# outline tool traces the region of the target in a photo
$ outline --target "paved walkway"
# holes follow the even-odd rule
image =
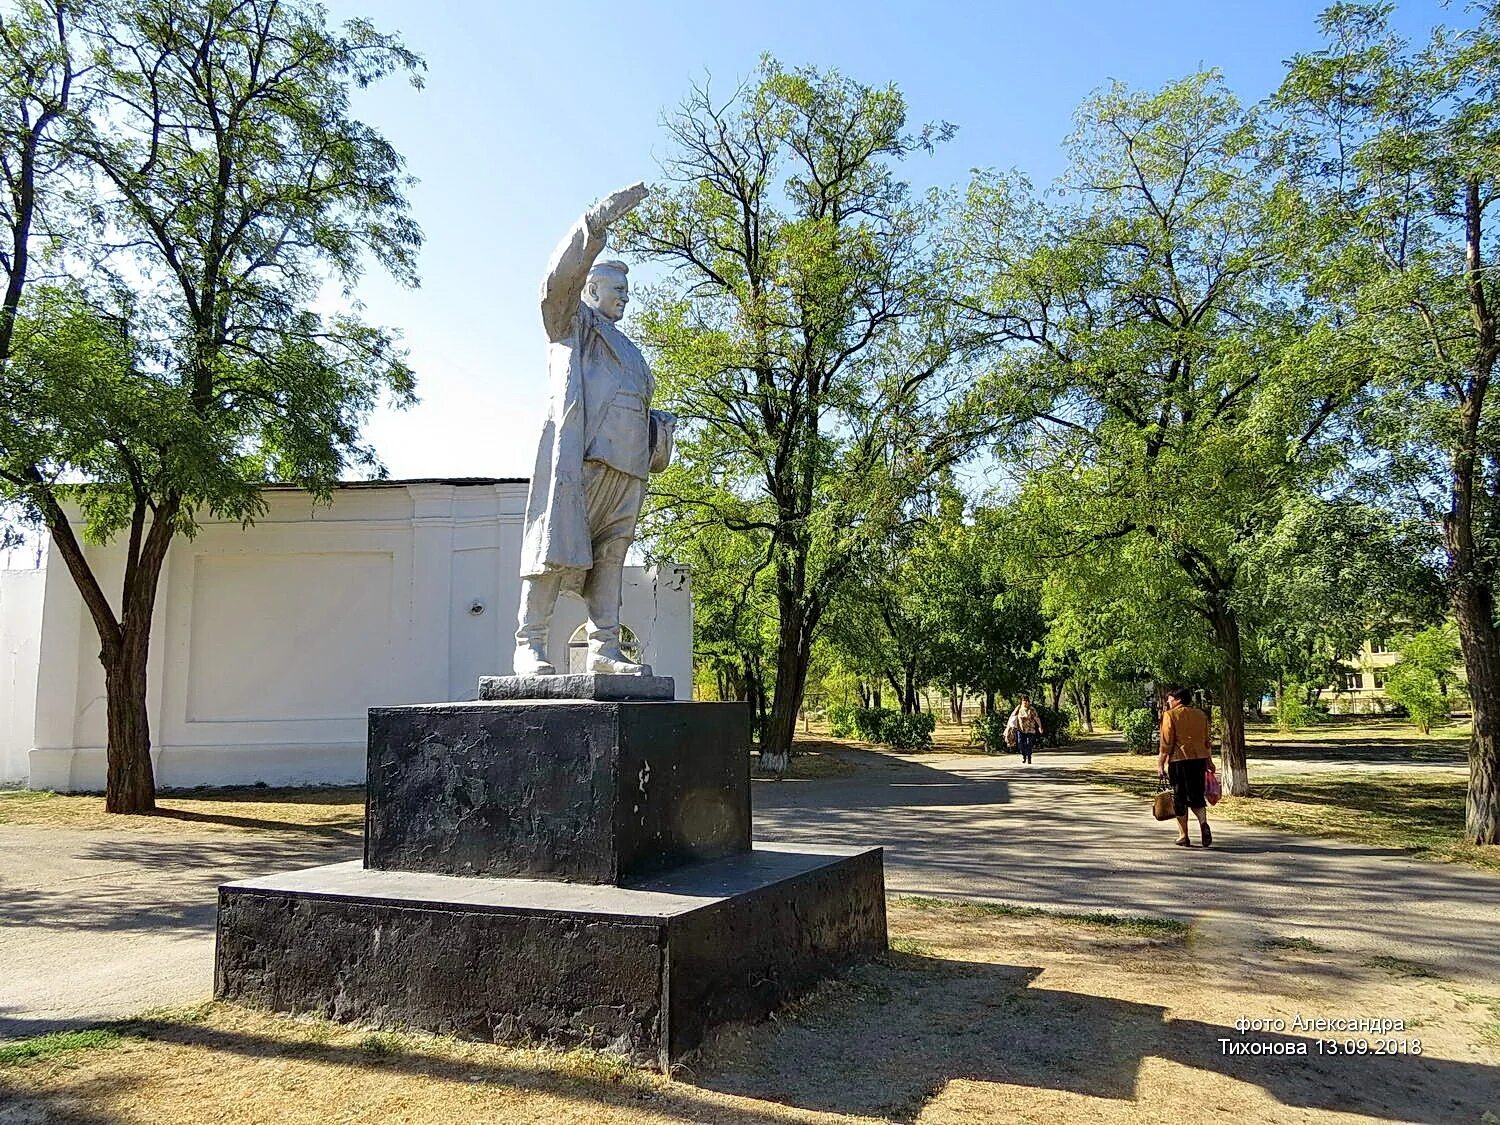
[[[931,764],[888,761],[844,779],[755,784],[757,838],[886,846],[888,887],[902,893],[975,897],[1053,907],[1167,915],[1192,921],[1215,943],[1253,943],[1273,935],[1306,937],[1324,946],[1426,962],[1459,979],[1492,985],[1500,980],[1500,878],[1462,868],[1416,861],[1378,849],[1223,824],[1213,850],[1173,848],[1170,827],[1153,822],[1143,801],[1087,784],[1079,768],[1089,760],[1083,755],[1040,755],[1030,768],[1013,757],[944,758]],[[251,836],[156,834],[141,830],[91,831],[0,825],[0,1037],[25,1035],[131,1015],[150,1007],[194,1002],[211,992],[215,888],[226,880],[358,856],[358,836],[288,831]]]
[[[1454,865],[1418,861],[1392,850],[1220,822],[1212,849],[1175,847],[1175,825],[1155,822],[1145,800],[1091,785],[1083,772],[1091,755],[1039,753],[1030,767],[1013,755],[944,759],[929,766],[914,762],[829,781],[757,785],[756,833],[762,838],[886,845],[887,889],[903,893],[965,896],[1049,907],[1163,915],[1192,922],[1216,942],[1254,943],[1272,936],[1304,937],[1326,947],[1419,961],[1460,979],[1500,983],[1500,877]]]

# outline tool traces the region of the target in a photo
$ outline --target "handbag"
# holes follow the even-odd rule
[[[1206,769],[1205,780],[1205,797],[1209,805],[1216,805],[1222,797],[1222,784],[1211,761]]]
[[[1157,793],[1153,802],[1153,817],[1159,821],[1164,821],[1176,818],[1175,796],[1172,789],[1168,786]]]

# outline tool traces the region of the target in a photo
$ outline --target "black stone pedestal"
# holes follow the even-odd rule
[[[370,710],[365,859],[221,886],[215,974],[215,997],[290,1012],[317,1012],[334,1019],[492,1039],[531,1039],[612,1049],[642,1063],[664,1065],[690,1050],[718,1023],[760,1017],[845,963],[880,953],[887,945],[881,849],[750,845],[749,708],[741,704],[672,701],[671,681],[585,676],[551,678],[545,699],[514,698],[524,681],[495,677],[484,701]]]
[[[364,869],[350,862],[221,886],[215,988],[218,998],[289,1012],[311,1012],[339,1020],[497,1040],[529,1039],[615,1050],[642,1064],[665,1066],[698,1044],[709,1029],[721,1022],[759,1018],[848,961],[876,955],[887,947],[880,849],[757,847],[753,852],[680,868],[672,874],[619,887],[514,879],[481,879]]]
[[[515,876],[610,884],[682,863],[745,851],[750,847],[749,734],[742,705],[730,703],[556,701],[467,702],[370,710],[365,859],[370,868],[462,875]]]

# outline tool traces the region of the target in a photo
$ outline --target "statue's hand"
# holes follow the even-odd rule
[[[602,199],[591,208],[587,217],[590,228],[594,231],[603,232],[642,202],[648,194],[648,190],[644,183],[638,183],[612,193]]]

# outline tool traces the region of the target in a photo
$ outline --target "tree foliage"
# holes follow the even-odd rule
[[[658,396],[682,418],[680,472],[657,483],[660,502],[681,514],[708,513],[730,531],[759,533],[774,585],[777,630],[772,710],[762,739],[764,765],[784,769],[818,630],[871,544],[883,541],[906,517],[905,504],[937,471],[964,455],[973,439],[971,426],[953,407],[965,397],[954,357],[961,351],[932,263],[933,207],[913,195],[895,172],[900,160],[949,136],[946,125],[908,131],[905,101],[894,87],[869,87],[833,71],[790,70],[767,58],[752,81],[722,102],[701,88],[665,123],[672,147],[663,167],[667,181],[633,217],[626,245],[669,268],[669,280],[648,298],[645,332],[659,378]]]
[[[52,67],[74,71],[70,83],[9,57],[3,79],[12,130],[46,117],[34,111],[66,85],[71,99],[42,161],[13,165],[13,202],[32,192],[47,226],[27,228],[19,201],[11,215],[9,342],[0,338],[0,377],[10,409],[0,426],[0,475],[7,497],[45,524],[99,631],[109,713],[108,808],[146,812],[154,802],[145,701],[146,655],[158,578],[173,536],[192,532],[201,514],[249,521],[262,511],[261,486],[270,481],[293,482],[324,496],[344,468],[378,469],[374,454],[358,437],[362,421],[381,396],[410,402],[414,382],[393,336],[350,315],[322,315],[310,307],[326,281],[352,286],[369,260],[411,284],[419,231],[408,215],[402,159],[377,132],[350,115],[349,90],[392,73],[417,74],[420,62],[397,40],[358,20],[331,30],[320,7],[294,0],[151,0],[83,6],[59,1],[18,6],[18,25],[53,31]],[[126,536],[124,580],[117,597],[103,589],[83,544]],[[28,249],[42,251],[54,282],[37,287],[23,272]]]
[[[1134,633],[1154,628],[1181,656],[1210,643],[1225,720],[1224,754],[1230,792],[1246,792],[1243,733],[1245,560],[1259,538],[1273,532],[1289,500],[1328,465],[1324,429],[1348,397],[1348,388],[1312,362],[1317,335],[1308,311],[1285,286],[1274,204],[1259,168],[1259,125],[1209,72],[1142,94],[1115,85],[1081,107],[1061,203],[1048,206],[1022,181],[983,173],[966,195],[961,252],[980,265],[972,272],[973,299],[1004,351],[998,370],[999,394],[1015,422],[1013,455],[1025,466],[1020,505],[1043,558],[1081,564],[1107,582],[1126,572],[1144,594],[1148,618]]]
[[[1500,5],[1477,4],[1477,21],[1467,29],[1437,29],[1426,44],[1414,47],[1390,31],[1390,5],[1339,3],[1322,15],[1323,49],[1295,57],[1275,101],[1283,114],[1281,165],[1302,202],[1297,232],[1311,291],[1335,310],[1339,329],[1329,354],[1368,373],[1373,391],[1361,418],[1371,482],[1388,502],[1444,529],[1443,578],[1461,639],[1475,711],[1466,830],[1478,842],[1500,843],[1500,633],[1497,629],[1496,584],[1500,577],[1500,429],[1492,384],[1500,344],[1500,91]]]

